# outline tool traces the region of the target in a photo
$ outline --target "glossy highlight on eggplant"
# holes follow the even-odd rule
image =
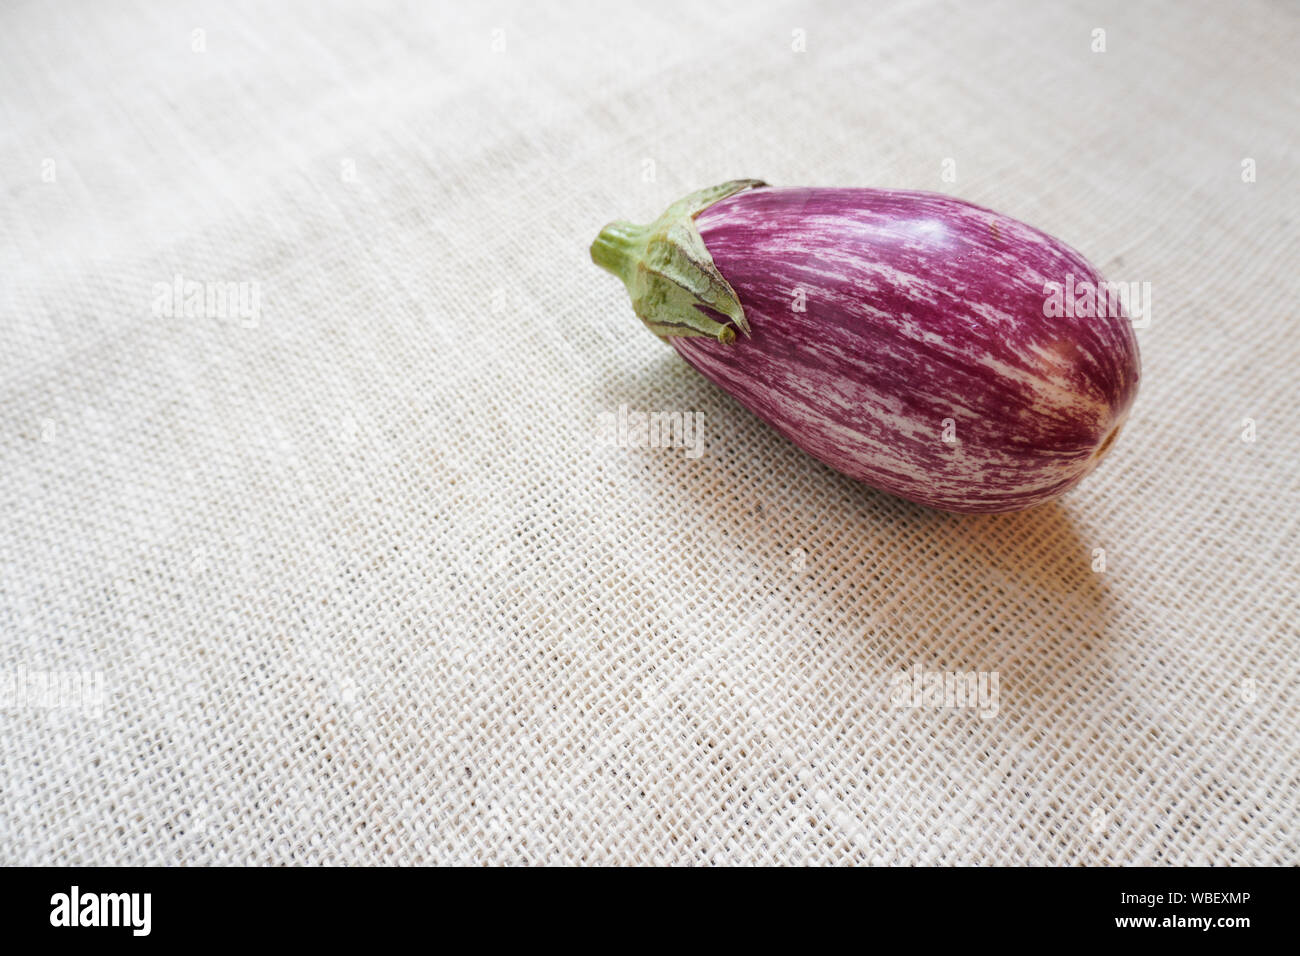
[[[593,259],[625,280],[640,318],[695,368],[813,457],[866,484],[918,503],[953,512],[1002,512],[1024,509],[1057,497],[1076,485],[1112,448],[1136,395],[1141,368],[1132,325],[1116,300],[1064,314],[1045,305],[1054,286],[1107,289],[1096,269],[1068,245],[1015,219],[939,193],[873,189],[778,189],[742,180],[715,188],[697,202],[688,197],[650,227],[610,224],[619,241],[593,244]],[[696,287],[712,298],[690,301]]]

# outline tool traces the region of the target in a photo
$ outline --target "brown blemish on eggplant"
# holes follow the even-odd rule
[[[1098,447],[1094,453],[1094,458],[1099,459],[1105,455],[1114,443],[1122,426],[1116,424]]]

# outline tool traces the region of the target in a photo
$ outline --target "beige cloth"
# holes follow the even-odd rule
[[[0,15],[0,316],[0,677],[0,863],[767,863],[1296,864],[1298,810],[1297,529],[1300,525],[1297,128],[1300,13],[1288,3],[1018,4],[630,4],[94,3],[9,5]],[[1153,321],[1139,332],[1145,379],[1127,429],[1100,470],[1061,503],[1001,518],[945,516],[863,488],[811,460],[686,366],[638,324],[618,283],[588,262],[587,244],[609,218],[649,218],[690,189],[745,175],[783,184],[942,189],[1033,223],[1080,248],[1113,280],[1152,283]],[[698,414],[703,450],[612,445],[607,426],[621,410]],[[916,671],[997,677],[996,710],[902,700]],[[33,694],[52,674],[62,697]]]

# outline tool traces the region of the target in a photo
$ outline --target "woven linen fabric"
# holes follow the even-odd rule
[[[1298,645],[1300,182],[1297,137],[1300,12],[1293,3],[774,3],[698,4],[85,3],[5,5],[0,25],[0,862],[11,864],[1294,864],[1300,861]],[[1138,323],[1144,382],[1125,431],[1100,469],[1063,500],[1017,515],[966,517],[926,510],[854,483],[805,455],[688,367],[638,323],[619,283],[590,264],[588,244],[608,219],[648,220],[695,188],[750,175],[786,185],[939,189],[1019,218],[1071,243],[1114,281],[1150,283],[1150,320]],[[632,447],[620,423],[649,412],[688,415],[699,439],[687,447]],[[923,675],[986,681],[985,702],[909,694]]]

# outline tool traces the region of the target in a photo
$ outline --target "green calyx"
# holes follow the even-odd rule
[[[734,341],[737,327],[748,337],[750,329],[737,294],[716,267],[695,225],[694,217],[713,204],[742,190],[767,185],[758,179],[732,181],[691,194],[670,206],[664,214],[646,226],[618,220],[605,226],[591,246],[592,261],[623,281],[627,288],[636,314],[651,331],[664,340],[676,336],[699,336],[715,338],[726,345]]]

